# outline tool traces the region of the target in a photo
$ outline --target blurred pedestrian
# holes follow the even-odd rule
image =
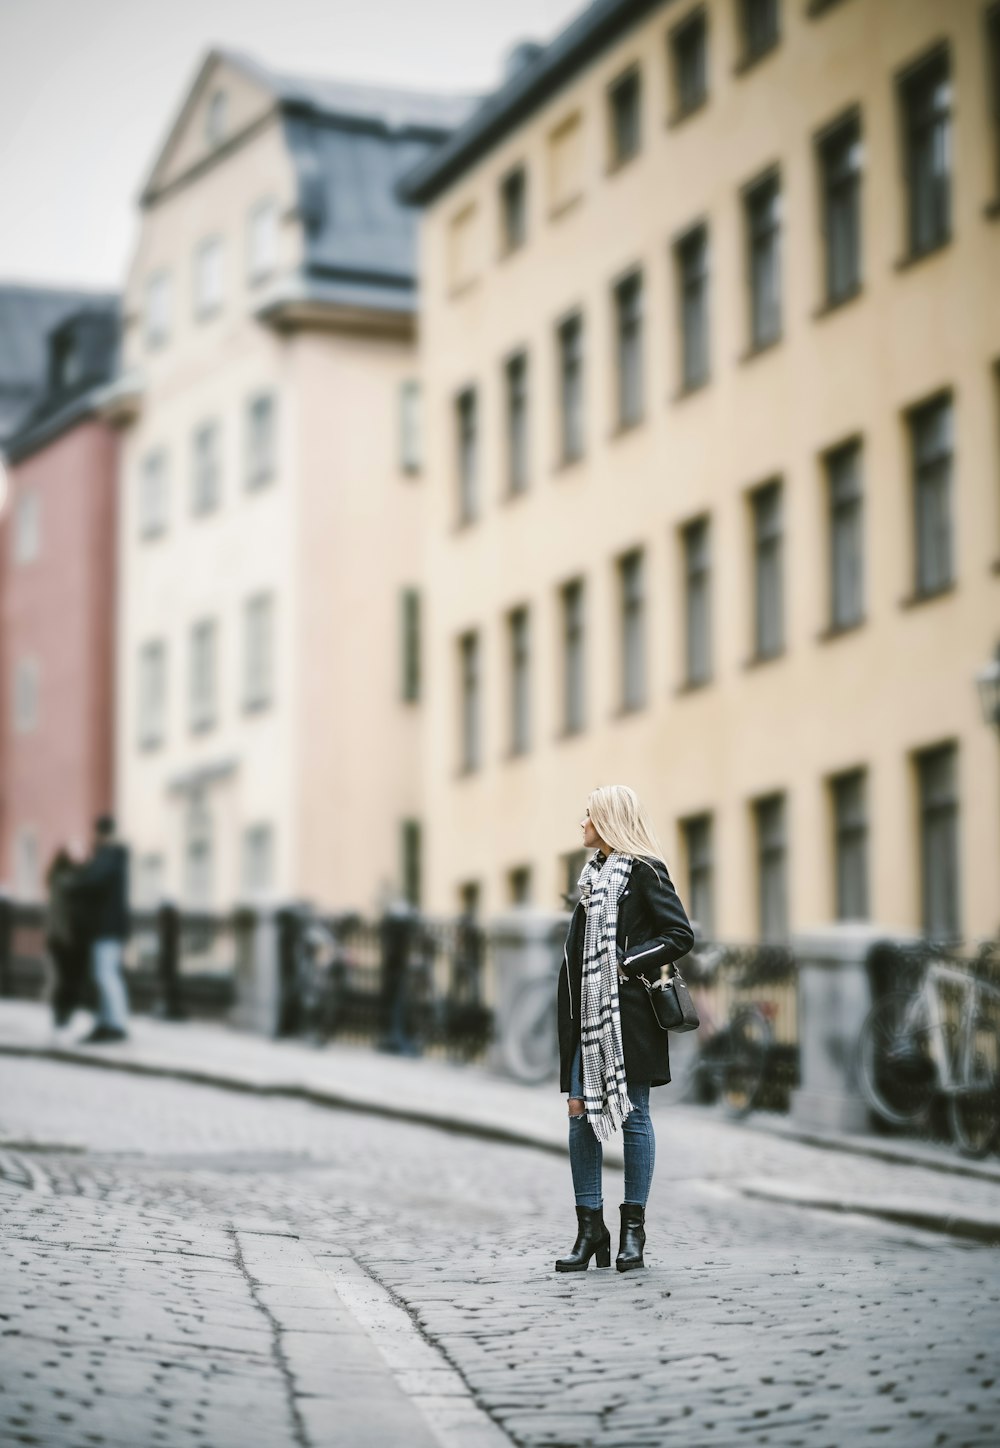
[[[670,1082],[667,1035],[658,1022],[641,975],[652,984],[660,978],[661,968],[687,954],[695,940],[689,920],[671,881],[656,837],[635,792],[624,785],[611,785],[592,791],[581,824],[584,847],[595,851],[580,873],[580,899],[571,917],[557,996],[561,1087],[568,1095],[570,1161],[578,1224],[577,1238],[569,1255],[556,1261],[556,1271],[585,1271],[594,1255],[599,1267],[610,1267],[610,1234],[603,1218],[602,1142],[621,1126],[623,1135],[625,1182],[616,1268],[621,1272],[644,1267],[645,1213],[655,1160],[655,1137],[649,1113],[649,1089]]]
[[[129,865],[127,848],[115,837],[115,822],[111,815],[102,815],[95,821],[94,846],[90,860],[78,870],[70,882],[70,890],[82,899],[90,940],[90,964],[93,981],[97,991],[97,1017],[93,1030],[83,1040],[83,1044],[107,1044],[127,1039],[128,1001],[123,972],[123,955],[129,929],[128,881]]]
[[[51,860],[46,875],[47,904],[45,926],[46,944],[55,974],[53,997],[53,1037],[55,1044],[61,1044],[76,1008],[83,1004],[88,962],[88,944],[79,899],[72,891],[71,884],[77,873],[78,863],[65,846],[61,846]]]
[[[418,918],[414,907],[402,897],[388,896],[380,926],[381,963],[380,1028],[379,1049],[396,1054],[418,1055],[419,1049],[409,1030],[409,1003],[408,980],[411,954],[417,937]]]

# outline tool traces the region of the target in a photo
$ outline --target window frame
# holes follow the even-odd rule
[[[714,663],[712,643],[712,513],[706,512],[686,521],[680,528],[683,586],[682,615],[684,634],[684,670],[683,687],[687,690],[702,687],[712,682],[714,675]],[[701,588],[703,600],[704,671],[699,673],[692,667],[695,651],[693,646],[695,613],[691,604],[697,586]],[[696,542],[702,544],[703,558],[694,557]],[[696,540],[696,529],[703,535]]]
[[[827,635],[838,634],[860,626],[866,621],[867,604],[865,531],[864,440],[860,435],[855,435],[825,450],[821,456],[823,477],[827,543]],[[838,549],[850,542],[856,543],[855,608],[846,607],[838,589],[844,576]],[[838,467],[849,462],[855,464],[850,470],[838,476]]]
[[[246,491],[254,492],[265,488],[275,480],[278,469],[278,401],[276,392],[271,389],[262,389],[249,395],[245,403],[244,420],[244,447],[245,451],[244,486]],[[267,428],[263,435],[266,446],[261,446],[261,428],[257,419],[263,415],[267,417]]]
[[[612,288],[614,315],[615,372],[615,431],[620,433],[638,426],[644,421],[646,407],[645,348],[645,320],[646,304],[644,271],[642,265],[635,265],[614,281]],[[629,387],[634,387],[634,397],[629,395]]]
[[[627,550],[616,559],[620,616],[619,637],[619,712],[623,715],[635,714],[645,708],[649,698],[647,620],[648,616],[646,551],[640,544]]]
[[[470,526],[478,521],[481,515],[481,482],[480,475],[482,452],[481,425],[478,386],[473,383],[462,388],[455,396],[453,405],[454,413],[458,515],[458,527]]]
[[[559,466],[568,466],[581,460],[586,453],[585,336],[585,321],[582,309],[576,309],[565,316],[556,324],[559,410]]]
[[[195,620],[190,626],[188,638],[188,725],[191,733],[204,733],[213,729],[218,721],[219,645],[218,621],[211,616]]]
[[[710,301],[711,267],[710,232],[708,220],[702,219],[687,227],[675,240],[672,247],[674,269],[680,380],[679,395],[685,395],[707,385],[711,378],[711,322]],[[700,372],[691,367],[688,329],[689,305],[694,287],[699,291],[702,329],[702,368]],[[700,242],[702,246],[699,271],[689,267],[688,262],[692,249]]]
[[[247,596],[243,603],[242,707],[244,713],[258,713],[273,707],[276,697],[277,635],[276,622],[277,612],[274,592],[269,589],[261,589]]]
[[[707,8],[703,3],[693,9],[671,28],[667,35],[669,88],[672,101],[669,124],[676,125],[696,114],[707,105],[710,97],[710,55],[709,48],[710,26]],[[692,99],[685,100],[682,79],[684,59],[682,48],[693,37],[700,41],[701,53],[700,88]]]
[[[864,135],[860,105],[854,105],[820,130],[814,138],[814,154],[816,166],[820,230],[823,252],[823,311],[832,310],[857,296],[864,286],[863,219],[864,158]],[[843,207],[846,198],[852,222],[852,264],[850,280],[845,284],[836,284],[835,206]],[[849,164],[839,176],[834,175],[834,147],[846,136],[858,153],[856,164]]]
[[[953,159],[955,140],[954,113],[954,70],[950,44],[941,40],[896,74],[896,99],[904,198],[904,252],[902,265],[911,264],[935,253],[951,243],[954,233],[954,172]],[[947,165],[945,179],[937,197],[932,199],[934,208],[941,204],[941,214],[934,219],[930,237],[920,237],[920,211],[916,188],[914,134],[918,129],[914,122],[913,110],[916,90],[921,81],[929,85],[934,68],[943,65],[943,79],[947,89],[944,131],[946,138]],[[934,126],[937,115],[933,101],[930,109],[936,113],[919,128],[931,135],[933,152]]]
[[[137,674],[137,741],[140,751],[149,752],[163,747],[167,737],[169,702],[168,645],[164,638],[157,636],[140,644]]]
[[[637,59],[629,63],[608,84],[606,90],[607,168],[609,173],[617,172],[641,155],[643,147],[643,91],[641,62]],[[625,116],[621,108],[623,96],[629,97],[633,110],[630,117]],[[623,122],[632,127],[632,134],[628,135],[622,130]]]
[[[905,414],[908,435],[910,482],[909,494],[912,520],[913,562],[911,601],[929,599],[947,592],[956,585],[955,471],[956,446],[955,441],[956,412],[954,396],[950,389],[945,389],[908,408]],[[945,414],[946,447],[931,445],[921,459],[918,429],[923,425],[931,426],[939,414]],[[942,536],[929,538],[925,531],[931,506],[943,500],[944,507],[937,507],[945,525]],[[943,559],[944,567],[939,577],[934,571]],[[934,549],[940,550],[940,556],[934,560]]]
[[[506,476],[505,495],[508,499],[524,495],[530,491],[531,479],[530,452],[530,364],[528,349],[523,346],[508,356],[503,365],[505,420],[505,472]]]
[[[500,181],[498,190],[500,225],[500,257],[507,257],[524,248],[528,239],[528,173],[526,163],[522,160],[508,169]],[[511,221],[516,219],[517,225],[512,226]]]
[[[752,610],[753,638],[752,662],[761,663],[779,658],[786,652],[785,541],[785,490],[782,477],[776,476],[752,487],[749,496],[751,508],[753,555],[753,606]],[[773,605],[776,622],[773,642],[767,643],[768,626],[766,608]],[[765,585],[764,568],[773,568],[773,596],[769,598]],[[770,498],[777,499],[773,518],[763,517],[764,505]]]
[[[742,191],[749,336],[746,356],[752,357],[777,345],[783,340],[785,321],[784,288],[784,191],[780,166],[774,165],[761,173],[745,186]],[[765,241],[772,249],[775,278],[773,301],[773,331],[763,331],[763,316],[766,299],[759,293],[757,264]],[[754,209],[767,198],[768,192],[776,213],[764,227],[754,215]]]

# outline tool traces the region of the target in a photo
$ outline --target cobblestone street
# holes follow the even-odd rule
[[[828,1151],[735,1128],[692,1130],[661,1114],[645,1273],[556,1276],[551,1263],[572,1241],[573,1214],[567,1163],[556,1155],[349,1112],[47,1061],[0,1059],[0,1328],[0,1441],[80,1448],[93,1444],[199,1444],[211,1447],[403,1443],[601,1445],[758,1443],[833,1448],[867,1439],[898,1445],[996,1445],[1000,1431],[1000,1277],[996,1249],[859,1215],[829,1213],[745,1195],[747,1181],[866,1190],[876,1175],[900,1199],[945,1191],[984,1207],[1000,1198],[996,1185]],[[607,1220],[616,1219],[621,1177],[606,1173]]]

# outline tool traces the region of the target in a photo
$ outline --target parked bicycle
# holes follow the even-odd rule
[[[936,1098],[945,1097],[951,1130],[962,1154],[976,1159],[986,1155],[1000,1137],[1000,989],[974,975],[936,958],[927,962],[916,990],[893,990],[873,1006],[863,1025],[857,1046],[857,1076],[868,1106],[889,1126],[914,1128],[926,1122]]]

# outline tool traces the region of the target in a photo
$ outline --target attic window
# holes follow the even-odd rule
[[[206,139],[209,145],[215,146],[221,143],[225,135],[226,125],[227,98],[225,92],[220,90],[215,92],[211,97],[208,104],[206,114]]]

